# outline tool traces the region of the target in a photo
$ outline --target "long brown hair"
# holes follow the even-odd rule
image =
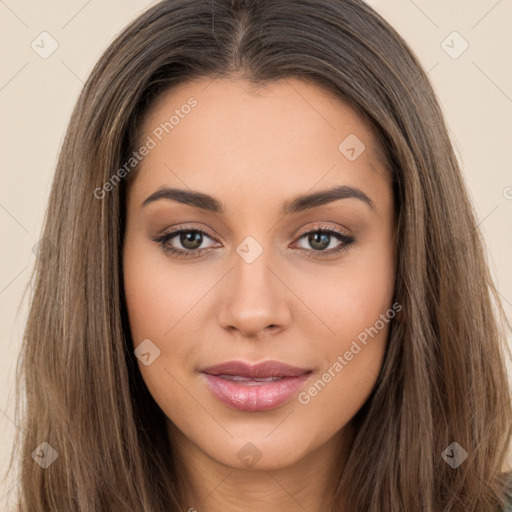
[[[488,270],[483,243],[436,96],[417,58],[391,26],[361,0],[163,0],[131,23],[111,44],[93,70],[75,106],[59,157],[45,220],[42,247],[33,275],[31,305],[19,361],[17,420],[23,431],[16,443],[19,465],[19,512],[181,511],[180,464],[165,431],[165,416],[146,389],[135,361],[123,294],[122,247],[124,229],[126,177],[118,172],[139,145],[137,130],[148,107],[169,87],[199,78],[238,77],[256,85],[290,77],[308,80],[333,92],[371,124],[391,174],[398,220],[398,256],[394,299],[403,306],[402,319],[392,321],[385,361],[371,397],[353,420],[358,429],[345,467],[340,469],[333,512],[340,510],[341,496],[351,512],[447,511],[482,512],[502,510],[510,493],[505,457],[511,436],[512,414],[504,358],[508,324]],[[468,454],[467,460],[455,470],[442,457],[444,450],[456,441]],[[31,454],[45,441],[59,457],[44,470]],[[53,454],[45,444],[41,457]]]

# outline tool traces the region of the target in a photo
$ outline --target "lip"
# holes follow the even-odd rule
[[[300,368],[277,361],[265,361],[261,363],[252,364],[241,361],[229,361],[202,369],[201,372],[209,389],[216,398],[225,405],[238,410],[254,412],[273,409],[282,405],[290,399],[310,376],[313,370],[306,368]]]

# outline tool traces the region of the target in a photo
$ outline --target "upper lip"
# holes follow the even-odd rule
[[[253,378],[280,377],[296,377],[311,372],[311,370],[306,368],[301,368],[277,361],[270,360],[259,363],[253,364],[238,360],[224,362],[204,368],[200,371],[212,375],[229,375]]]

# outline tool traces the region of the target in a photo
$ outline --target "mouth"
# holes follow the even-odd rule
[[[252,412],[269,410],[281,406],[293,396],[310,376],[312,369],[300,368],[276,361],[267,361],[253,365],[240,361],[231,361],[202,369],[201,372],[209,389],[215,398],[225,405],[238,410]]]

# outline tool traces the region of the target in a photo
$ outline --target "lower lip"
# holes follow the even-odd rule
[[[309,377],[309,373],[294,377],[285,377],[281,379],[273,381],[250,385],[245,384],[235,381],[225,379],[221,377],[203,373],[207,384],[210,390],[219,401],[228,406],[238,410],[254,412],[255,411],[263,411],[273,409],[283,404],[292,397]]]

